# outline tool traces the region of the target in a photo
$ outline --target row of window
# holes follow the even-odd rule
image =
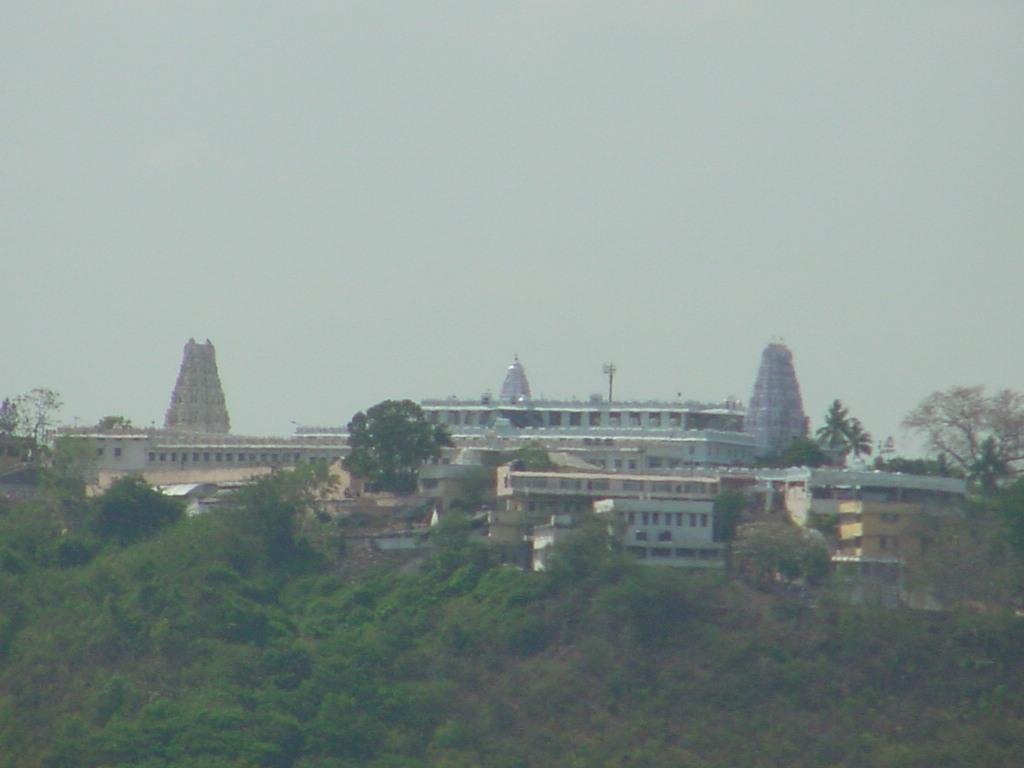
[[[649,481],[635,480],[615,480],[613,485],[612,480],[605,478],[584,481],[579,478],[556,478],[543,477],[514,475],[506,478],[506,488],[509,484],[514,489],[525,489],[538,490],[553,489],[573,491],[609,491],[613,489],[631,493],[652,493],[714,495],[716,487],[714,483],[698,482]]]
[[[226,463],[299,463],[301,459],[301,453],[269,453],[195,452],[156,452],[152,451],[147,454],[150,463],[166,462],[173,463]],[[329,457],[310,456],[307,461],[328,461]]]
[[[720,550],[712,549],[671,548],[665,547],[636,547],[632,546],[625,549],[641,559],[649,558],[673,558],[695,560],[715,561],[721,558]]]
[[[644,525],[657,525],[673,526],[673,520],[676,527],[684,527],[686,520],[691,528],[699,527],[704,528],[708,527],[709,521],[709,515],[705,513],[685,513],[679,512],[673,513],[645,512],[639,513],[630,511],[626,516],[626,521],[630,524],[635,524],[639,522]]]
[[[927,502],[940,502],[958,497],[957,495],[941,491],[935,491],[927,489],[897,488],[886,489],[882,488],[836,488],[827,486],[823,487],[816,486],[811,489],[811,498],[823,500],[849,501],[858,500],[870,503]]]
[[[563,426],[616,427],[680,428],[697,429],[709,428],[740,429],[735,417],[724,420],[716,416],[705,414],[701,417],[691,416],[688,420],[682,412],[584,411],[538,411],[515,412],[536,426],[559,427]],[[488,426],[494,422],[495,410],[428,410],[425,415],[429,422],[453,425],[471,425]],[[607,412],[607,421],[603,418]]]

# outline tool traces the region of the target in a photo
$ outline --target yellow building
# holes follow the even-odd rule
[[[936,528],[958,515],[957,508],[951,504],[938,502],[889,502],[856,500],[839,502],[838,546],[837,557],[896,561],[920,556],[927,548]]]

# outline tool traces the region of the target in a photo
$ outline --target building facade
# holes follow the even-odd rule
[[[647,564],[683,567],[723,567],[723,546],[713,540],[714,522],[713,502],[709,499],[607,499],[593,502],[594,512],[608,521],[610,532],[625,550]]]
[[[795,523],[805,526],[823,518],[835,522],[832,561],[838,576],[850,582],[853,593],[894,605],[904,603],[920,607],[936,607],[925,591],[909,592],[902,581],[905,563],[927,554],[929,542],[941,526],[964,524],[963,506],[966,495],[966,482],[961,479],[864,470],[794,468],[787,470],[759,473],[758,477],[782,489],[788,515]]]
[[[678,476],[603,472],[599,471],[525,470],[512,465],[503,465],[496,470],[496,486],[497,508],[491,513],[489,538],[495,542],[514,543],[532,534],[534,528],[560,515],[576,516],[592,513],[594,501],[608,499],[638,499],[662,501],[702,501],[710,503],[720,490],[718,477],[692,475]]]

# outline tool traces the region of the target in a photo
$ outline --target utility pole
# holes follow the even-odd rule
[[[608,398],[609,404],[613,399],[613,382],[614,376],[617,370],[614,363],[607,363],[603,365],[602,372],[608,376]]]

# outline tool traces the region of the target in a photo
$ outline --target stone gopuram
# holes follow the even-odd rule
[[[230,431],[230,422],[216,363],[214,346],[208,339],[203,345],[190,338],[184,348],[181,366],[165,418],[165,429],[191,433],[225,434]]]
[[[745,431],[753,435],[755,442],[755,455],[760,457],[783,451],[798,437],[805,437],[808,432],[808,423],[803,409],[800,389],[795,372],[791,350],[781,343],[770,343],[763,351],[761,361],[745,421]]]

